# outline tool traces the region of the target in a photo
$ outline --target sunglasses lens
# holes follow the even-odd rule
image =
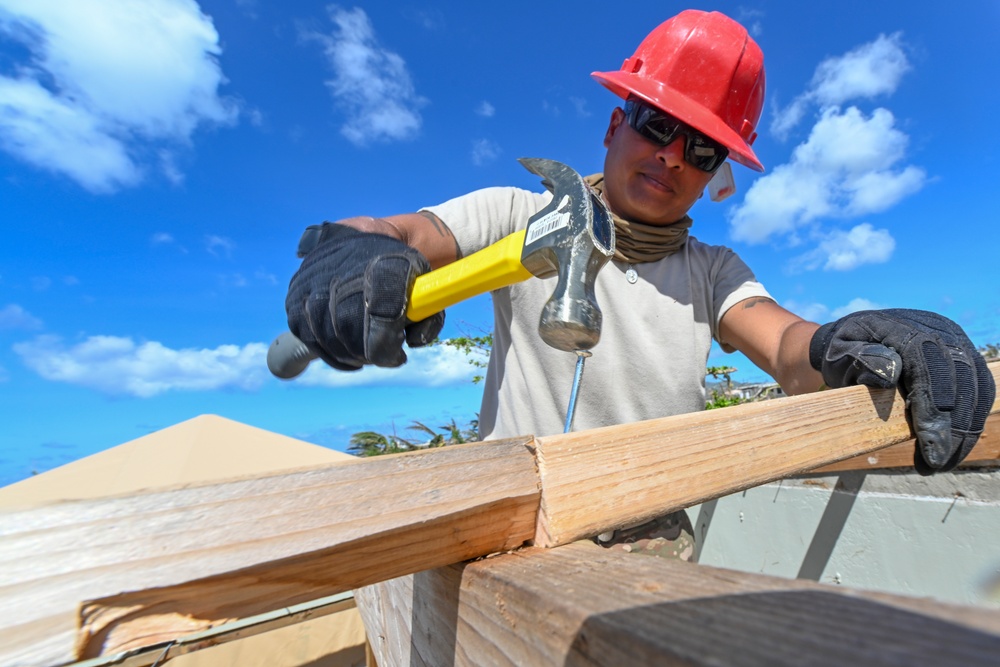
[[[726,160],[729,151],[725,147],[669,115],[633,99],[626,101],[625,111],[630,126],[643,137],[662,146],[668,145],[679,135],[686,137],[685,160],[702,171],[713,172]]]

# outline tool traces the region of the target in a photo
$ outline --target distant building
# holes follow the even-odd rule
[[[772,382],[770,383],[759,383],[739,385],[729,390],[727,394],[744,400],[751,401],[767,400],[784,397],[787,395],[784,391],[777,383]]]

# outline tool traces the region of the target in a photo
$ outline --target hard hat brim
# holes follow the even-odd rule
[[[611,72],[593,72],[591,76],[619,97],[626,99],[631,95],[635,95],[659,109],[672,115],[725,146],[730,152],[730,159],[756,171],[763,172],[764,168],[748,142],[705,107],[689,98],[682,93],[665,85],[637,75],[618,71]]]

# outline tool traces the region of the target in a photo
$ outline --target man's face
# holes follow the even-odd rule
[[[604,192],[611,209],[621,217],[650,224],[665,225],[682,219],[700,196],[713,174],[695,168],[684,159],[685,137],[679,137],[666,146],[660,146],[644,138],[629,126],[621,109],[615,108],[604,141],[607,152],[604,170]]]

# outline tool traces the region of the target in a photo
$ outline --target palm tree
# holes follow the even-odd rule
[[[445,444],[461,444],[469,442],[474,442],[479,440],[478,431],[478,419],[472,420],[468,429],[462,429],[453,417],[449,423],[438,428],[449,434]]]
[[[350,439],[348,450],[360,456],[375,456],[386,453],[391,445],[389,438],[382,434],[372,431],[366,431],[353,434]]]
[[[410,451],[417,448],[416,444],[411,441],[400,437],[395,434],[386,435],[372,431],[366,431],[353,434],[349,441],[348,451],[364,457],[369,456],[375,456]]]
[[[436,432],[432,429],[421,422],[414,420],[407,428],[411,430],[416,430],[425,433],[430,436],[430,440],[423,447],[432,448],[440,447],[446,444],[451,444],[444,441],[444,436]]]

